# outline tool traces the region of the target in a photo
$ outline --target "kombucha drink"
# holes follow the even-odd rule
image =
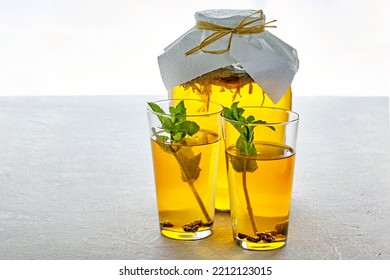
[[[229,147],[226,152],[228,165],[228,173],[230,185],[231,214],[233,233],[233,238],[241,247],[254,250],[267,250],[279,248],[285,245],[287,239],[290,205],[291,200],[293,179],[295,155],[295,151],[290,147],[272,143],[254,142],[257,151],[257,155],[250,157],[241,157],[235,147]],[[246,161],[255,161],[257,165],[256,170],[249,171],[237,172],[233,167],[231,162],[235,160]]]
[[[211,234],[214,217],[215,185],[217,161],[220,145],[220,137],[218,134],[204,130],[200,130],[193,136],[185,138],[185,144],[181,143],[162,143],[154,138],[151,139],[152,155],[153,160],[157,201],[161,233],[165,236],[176,239],[189,240],[203,238]]]

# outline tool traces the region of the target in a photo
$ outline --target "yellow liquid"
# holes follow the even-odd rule
[[[170,98],[185,99],[199,99],[218,103],[226,107],[230,107],[233,102],[239,102],[239,107],[250,106],[255,106],[274,107],[289,110],[291,110],[292,102],[292,94],[291,87],[287,90],[284,96],[275,104],[261,88],[259,85],[254,82],[241,81],[235,73],[235,77],[234,81],[223,81],[214,79],[210,82],[194,83],[190,86],[186,85],[180,85],[172,89],[170,93]],[[225,153],[220,153],[216,194],[215,209],[221,211],[230,211],[230,206],[228,184],[227,180],[226,161]],[[225,145],[223,141],[221,141],[221,151],[225,150]],[[199,108],[199,111],[207,111],[207,107],[203,108]]]
[[[227,150],[228,166],[228,173],[230,185],[231,213],[233,232],[234,237],[237,243],[244,248],[255,250],[267,250],[279,248],[285,245],[287,238],[287,233],[292,189],[295,155],[294,151],[289,147],[283,146],[279,146],[269,143],[255,143],[258,156],[251,159],[256,160],[258,168],[253,172],[236,172],[233,168],[231,162],[231,158],[240,158],[245,161],[245,158],[237,156],[235,147],[231,147]],[[272,241],[260,240],[252,241],[245,236],[258,239],[260,233],[267,235]],[[253,219],[251,222],[250,211],[252,212]]]
[[[183,176],[182,169],[178,161],[180,158],[163,150],[155,139],[151,139],[152,154],[153,158],[156,191],[161,233],[165,236],[176,239],[187,240],[192,240],[206,237],[211,234],[212,225],[214,218],[215,184],[218,153],[219,153],[220,141],[218,135],[205,131],[200,131],[193,136],[186,138],[187,145],[171,144],[167,144],[176,150],[178,149],[194,156],[201,154],[199,165],[200,171],[197,177],[190,181],[184,181]],[[189,224],[201,221],[199,228],[193,231],[187,231],[183,228]]]

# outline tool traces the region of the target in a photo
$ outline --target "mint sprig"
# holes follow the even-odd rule
[[[232,120],[231,124],[233,125],[240,134],[240,136],[237,141],[236,146],[237,150],[239,151],[241,155],[246,156],[252,156],[257,154],[256,148],[253,143],[254,137],[254,132],[255,124],[265,124],[268,122],[261,120],[257,120],[251,115],[246,118],[242,115],[246,110],[237,106],[239,102],[236,102],[231,105],[231,108],[224,107],[223,112],[223,116],[225,119]],[[275,131],[275,127],[271,126],[266,126],[274,131]]]
[[[149,107],[155,112],[161,124],[160,130],[166,132],[169,136],[159,134],[156,128],[152,126],[152,133],[156,139],[159,146],[166,152],[173,155],[178,163],[181,171],[182,179],[184,182],[188,183],[208,223],[213,222],[209,215],[194,185],[194,181],[198,179],[201,171],[200,167],[201,153],[195,155],[191,147],[186,144],[186,136],[194,136],[200,129],[199,125],[196,122],[187,120],[187,114],[183,99],[174,107],[169,107],[169,115],[159,106],[156,103],[148,102]],[[178,145],[170,145],[169,142],[180,144]]]
[[[247,209],[250,221],[255,236],[257,232],[257,227],[253,212],[247,187],[247,172],[253,172],[258,169],[258,166],[256,160],[251,158],[256,156],[258,152],[257,153],[256,147],[253,142],[254,140],[254,129],[256,124],[265,124],[268,122],[261,120],[257,120],[251,115],[247,117],[243,116],[245,109],[238,107],[238,102],[231,104],[231,108],[224,107],[222,116],[229,121],[240,134],[236,142],[236,149],[238,152],[239,157],[231,157],[230,159],[233,169],[237,172],[242,174],[242,184],[247,206]],[[275,131],[275,127],[271,126],[266,126],[274,131]]]
[[[198,124],[193,121],[186,120],[186,109],[184,105],[184,101],[182,100],[174,107],[169,107],[169,114],[166,114],[162,108],[155,103],[149,101],[148,104],[153,111],[157,113],[158,118],[161,123],[161,127],[164,131],[170,135],[170,140],[177,142],[181,142],[187,135],[192,136],[199,131],[200,128]],[[158,140],[165,140],[162,142],[166,142],[169,138],[162,138],[157,136],[156,130],[154,130],[153,133]]]
[[[231,105],[231,108],[224,107],[223,112],[223,117],[228,120],[232,121],[231,123],[240,134],[240,135],[236,142],[236,148],[240,156],[248,157],[257,155],[257,151],[255,145],[253,144],[254,136],[254,126],[250,124],[263,123],[265,122],[261,120],[256,121],[254,117],[251,115],[246,118],[243,115],[244,109],[238,107],[238,102],[236,102]],[[252,159],[244,159],[235,157],[230,160],[235,171],[240,173],[246,171],[250,172],[254,172],[258,167],[256,161]]]

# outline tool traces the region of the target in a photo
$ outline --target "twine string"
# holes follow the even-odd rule
[[[211,23],[203,21],[197,21],[196,26],[197,28],[207,30],[214,31],[214,32],[201,41],[199,45],[190,50],[185,53],[186,56],[190,55],[198,51],[211,54],[221,54],[225,53],[230,50],[232,39],[234,34],[238,34],[243,35],[260,33],[264,31],[265,28],[276,28],[276,26],[270,24],[277,21],[273,20],[268,22],[255,25],[248,27],[250,25],[264,19],[262,10],[259,10],[245,17],[237,26],[232,28]],[[221,50],[205,50],[204,48],[214,42],[228,35],[229,35],[228,43],[226,48]],[[258,18],[251,20],[249,19],[255,14],[259,14]]]

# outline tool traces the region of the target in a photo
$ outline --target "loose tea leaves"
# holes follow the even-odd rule
[[[160,226],[163,227],[167,227],[167,228],[171,227],[175,227],[174,226],[170,221],[167,220],[163,222],[160,222]]]
[[[201,227],[207,227],[212,225],[214,223],[212,222],[205,223],[201,220],[197,220],[191,223],[186,224],[182,227],[184,231],[189,232],[196,232]]]
[[[221,87],[219,91],[225,91],[226,89],[230,91],[235,91],[232,102],[238,94],[239,96],[241,90],[244,86],[249,85],[248,93],[252,94],[253,87],[252,84],[254,81],[243,69],[240,65],[235,64],[229,66],[218,69],[202,75],[190,81],[181,85],[186,89],[191,88],[195,92],[202,94],[211,95],[211,86],[217,86]]]
[[[283,222],[275,225],[275,229],[271,231],[267,232],[256,232],[255,236],[251,236],[243,233],[238,233],[238,238],[243,240],[247,240],[249,242],[257,243],[263,241],[261,242],[270,243],[275,242],[278,237],[287,235],[289,221],[285,221]]]
[[[246,239],[249,242],[257,243],[262,241],[266,243],[271,243],[275,241],[275,237],[273,237],[270,233],[266,233],[262,232],[260,233],[256,233],[256,234],[255,238],[254,236],[247,235],[243,233],[238,233],[238,238],[242,239]]]

